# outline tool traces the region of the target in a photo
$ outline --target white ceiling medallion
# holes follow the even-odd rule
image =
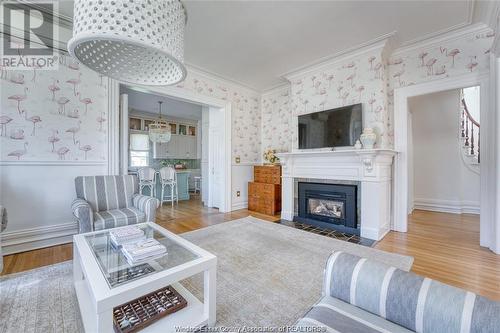
[[[159,119],[149,125],[149,137],[152,142],[159,143],[168,143],[171,139],[171,130],[170,126],[166,121],[162,120],[161,109],[162,101],[158,101],[159,105]]]
[[[91,69],[106,76],[125,82],[146,85],[172,85],[184,80],[187,73],[184,64],[184,33],[187,16],[183,4],[178,0],[75,0],[74,9],[73,36],[68,43],[69,54]]]

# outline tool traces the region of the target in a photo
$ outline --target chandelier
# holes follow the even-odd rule
[[[149,125],[149,137],[152,142],[159,143],[168,143],[171,138],[171,130],[170,126],[166,121],[162,120],[161,111],[162,101],[158,101],[159,105],[159,119]]]
[[[184,33],[187,16],[185,9],[180,0],[147,0],[142,1],[126,0],[74,0],[74,11],[73,36],[68,43],[68,50],[71,56],[77,58],[80,62],[96,72],[123,82],[146,85],[173,85],[184,80],[187,74],[184,64]]]

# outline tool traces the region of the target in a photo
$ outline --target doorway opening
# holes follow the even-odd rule
[[[156,87],[146,88],[120,84],[119,88],[120,102],[120,170],[122,174],[137,174],[141,168],[152,168],[156,174],[155,185],[151,187],[144,187],[141,193],[155,196],[161,201],[166,201],[162,205],[162,212],[157,215],[171,218],[180,216],[187,217],[191,212],[194,214],[205,209],[214,209],[224,213],[231,207],[230,196],[226,195],[225,189],[230,186],[230,131],[230,108],[225,101],[212,100],[196,95],[187,96],[179,91],[170,91],[169,87]],[[152,142],[149,133],[153,123],[160,120],[161,109],[161,120],[166,123],[171,133],[168,142]],[[162,186],[159,171],[166,166],[175,169],[176,186],[174,190],[167,186]]]
[[[424,95],[455,90],[458,96],[461,89],[472,87],[478,87],[480,109],[478,119],[481,123],[479,145],[475,143],[474,152],[468,158],[479,158],[480,163],[477,167],[479,174],[479,194],[476,199],[479,203],[479,244],[497,252],[497,247],[493,232],[495,222],[494,217],[495,201],[491,194],[494,189],[495,164],[492,138],[494,125],[491,113],[488,108],[489,83],[488,76],[484,74],[470,73],[457,78],[448,78],[395,89],[394,94],[394,129],[395,149],[398,153],[395,163],[394,174],[394,188],[395,194],[393,198],[394,216],[393,230],[407,233],[409,217],[408,213],[412,212],[414,199],[412,196],[414,183],[411,176],[412,160],[412,132],[410,102],[412,98]],[[454,126],[458,126],[459,131],[456,135],[457,145],[461,136],[461,114],[460,106],[455,108],[458,113]],[[471,207],[466,207],[460,210],[466,212]],[[471,139],[471,130],[469,126],[469,140]],[[472,147],[469,141],[469,152]],[[445,204],[441,201],[441,207]]]
[[[438,223],[442,220],[449,220],[448,229],[455,228],[457,232],[463,231],[479,233],[480,219],[480,189],[480,86],[474,86],[461,89],[455,89],[411,97],[408,100],[408,209],[409,219],[413,224],[420,223],[419,216],[423,216]]]

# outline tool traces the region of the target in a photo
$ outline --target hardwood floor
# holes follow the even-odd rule
[[[410,217],[407,233],[390,232],[384,239],[377,243],[374,247],[383,250],[413,256],[415,260],[412,269],[416,273],[452,285],[469,290],[476,293],[500,301],[500,255],[495,254],[488,250],[479,246],[479,216],[466,214],[450,214],[416,210]]]
[[[191,201],[181,201],[173,209],[170,204],[164,204],[157,212],[157,216],[156,223],[175,233],[181,233],[206,227],[212,225],[237,219],[251,215],[267,221],[279,221],[280,216],[268,216],[257,213],[251,212],[245,209],[226,213],[221,213],[216,209],[204,207],[196,196]],[[72,259],[72,244],[64,244],[51,247],[4,256],[4,268],[0,276],[19,272],[61,262]]]
[[[408,233],[391,232],[373,247],[383,250],[413,256],[415,260],[412,270],[417,273],[446,283],[472,291],[492,299],[500,300],[500,255],[496,255],[486,249],[479,247],[479,218],[475,215],[461,215],[420,211],[416,211],[410,216]],[[216,209],[203,207],[198,200],[183,201],[173,210],[170,205],[164,205],[159,209],[156,222],[174,233],[181,233],[240,218],[250,215],[269,221],[279,221],[279,216],[272,217],[250,212],[244,209],[228,213],[221,213]],[[4,270],[2,275],[10,274],[64,261],[72,258],[72,244],[65,244],[57,246],[11,255],[4,257]]]

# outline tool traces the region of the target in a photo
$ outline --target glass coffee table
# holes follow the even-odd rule
[[[86,332],[113,332],[113,308],[169,285],[176,289],[187,301],[187,307],[168,315],[145,328],[140,332],[175,332],[175,327],[191,327],[214,326],[216,316],[216,273],[217,257],[154,223],[148,222],[135,225],[144,230],[147,238],[154,238],[167,247],[167,254],[159,258],[148,260],[135,265],[130,264],[122,253],[112,245],[109,236],[110,229],[82,234],[74,235],[73,273],[76,292],[84,326]],[[204,286],[203,303],[178,282],[203,272]]]

